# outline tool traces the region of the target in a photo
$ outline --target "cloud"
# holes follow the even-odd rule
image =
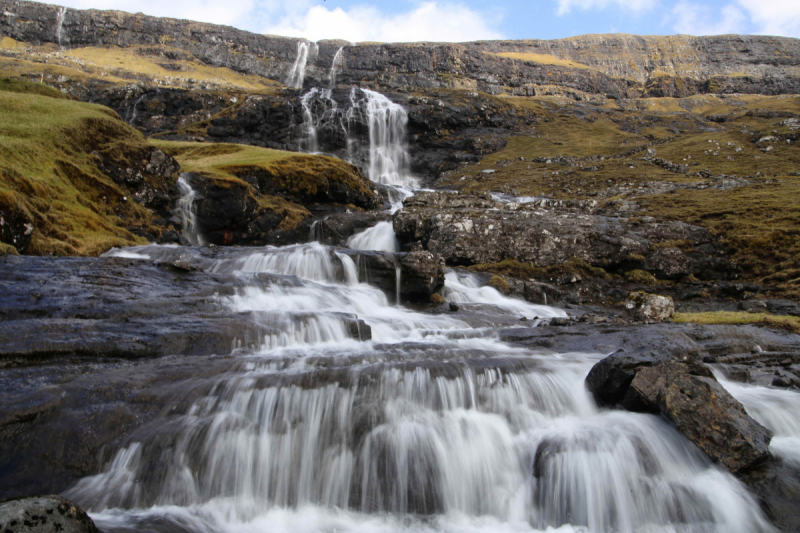
[[[796,0],[738,0],[738,4],[747,11],[750,19],[755,26],[757,33],[783,36],[800,37],[800,3]]]
[[[565,15],[569,13],[574,9],[583,11],[597,9],[605,9],[610,7],[614,7],[637,12],[643,12],[654,8],[658,2],[657,0],[557,0],[558,6],[557,15]]]
[[[682,1],[676,5],[672,12],[674,23],[673,28],[679,33],[698,36],[743,33],[746,28],[747,18],[738,7],[731,4],[726,5],[721,8],[713,8],[703,5]]]
[[[359,6],[348,9],[337,8],[331,9],[321,6],[314,6],[304,10],[293,9],[276,23],[268,25],[262,29],[263,33],[300,37],[312,40],[329,39],[342,39],[354,42],[372,41],[383,42],[400,42],[433,41],[455,42],[503,38],[502,34],[495,29],[501,19],[496,16],[489,16],[458,3],[443,3],[429,1],[416,4],[412,10],[395,14],[387,14],[372,6]]]

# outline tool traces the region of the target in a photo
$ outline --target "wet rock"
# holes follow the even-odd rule
[[[39,496],[35,497],[10,500],[0,503],[0,529],[6,533],[49,533],[55,531],[63,533],[95,533],[99,531],[90,517],[80,508],[72,502],[59,496]]]
[[[713,377],[703,377],[681,374],[668,383],[662,391],[659,404],[662,413],[675,423],[679,431],[700,447],[716,462],[720,463],[734,472],[751,467],[769,458],[769,446],[773,433],[750,417],[739,402],[734,399]]]
[[[449,306],[450,311],[456,312],[460,310],[459,306],[455,303],[450,301]]]
[[[625,302],[625,307],[629,314],[633,319],[647,323],[663,322],[671,318],[674,314],[675,310],[673,301],[671,297],[655,295],[638,291],[630,293]]]
[[[661,413],[674,423],[678,430],[709,455],[712,459],[734,472],[754,466],[769,458],[769,443],[773,434],[749,416],[741,405],[718,383],[709,369],[692,357],[675,358],[658,353],[632,356],[621,353],[610,356],[593,367],[586,379],[586,385],[599,401],[605,404],[619,402],[627,409],[638,412]]]
[[[737,477],[744,483],[759,503],[765,514],[776,528],[783,533],[794,533],[800,530],[800,515],[797,511],[797,503],[800,499],[800,468],[795,464],[775,458],[761,465],[738,473]]]

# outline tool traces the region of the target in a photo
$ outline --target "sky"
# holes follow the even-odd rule
[[[342,39],[354,42],[372,41],[383,42],[439,41],[456,42],[492,39],[554,39],[584,34],[623,33],[650,35],[687,34],[691,35],[740,34],[765,34],[800,38],[800,0],[612,0],[498,0],[493,2],[465,0],[227,0],[223,2],[211,0],[54,0],[56,4],[79,9],[112,9],[229,25],[253,32],[306,38],[310,40]]]

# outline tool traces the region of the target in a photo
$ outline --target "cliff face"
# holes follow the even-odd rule
[[[396,91],[432,88],[457,88],[518,95],[564,94],[579,99],[597,97],[686,96],[702,93],[792,94],[800,92],[800,40],[765,36],[667,37],[616,35],[589,35],[557,40],[492,41],[455,44],[429,43],[352,45],[342,41],[322,41],[309,47],[304,86],[328,86],[336,52],[341,52],[335,80],[340,84],[355,84]],[[112,11],[76,10],[32,2],[0,0],[0,35],[30,44],[54,43],[65,48],[100,46],[160,46],[181,50],[204,63],[287,83],[303,40],[254,34],[229,27]]]

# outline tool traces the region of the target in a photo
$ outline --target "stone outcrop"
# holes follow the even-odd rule
[[[739,402],[722,387],[708,368],[690,356],[675,358],[659,356],[618,353],[610,356],[593,367],[586,379],[587,387],[603,403],[620,403],[630,411],[661,413],[674,423],[678,430],[715,460],[734,472],[754,466],[769,458],[769,444],[773,433],[750,417]]]
[[[592,264],[613,268],[644,258],[644,267],[661,278],[678,278],[691,274],[703,278],[724,272],[726,267],[713,254],[713,240],[705,229],[680,222],[658,222],[653,219],[636,220],[592,214],[592,210],[585,208],[541,208],[537,203],[521,204],[497,202],[485,194],[427,192],[408,199],[403,208],[394,215],[393,224],[398,240],[407,249],[419,247],[444,257],[448,265],[465,265],[495,263],[508,259],[543,266],[562,264],[574,256]],[[687,253],[675,247],[659,248],[656,243],[690,241],[694,248]],[[677,268],[675,260],[663,260],[665,248],[670,251],[669,257],[678,256],[681,260]]]
[[[39,496],[35,497],[16,499],[0,503],[0,529],[6,533],[49,533],[55,531],[63,533],[97,533],[98,530],[91,518],[84,511],[71,501],[58,496]]]
[[[800,63],[800,40],[765,36],[666,37],[621,35],[588,35],[558,40],[490,41],[469,43],[351,44],[340,41],[320,41],[312,50],[306,72],[306,86],[328,86],[331,63],[341,47],[344,60],[336,77],[339,84],[369,86],[390,90],[449,88],[477,90],[494,94],[505,92],[518,95],[559,94],[579,99],[596,95],[612,97],[659,96],[681,97],[701,93],[741,93],[784,94],[800,92],[800,78],[792,72]],[[0,2],[0,33],[21,41],[36,43],[54,43],[66,47],[99,46],[157,46],[165,44],[207,64],[285,82],[298,52],[298,39],[253,34],[229,27],[111,11],[67,9],[59,30],[59,7],[31,2],[7,0]]]

